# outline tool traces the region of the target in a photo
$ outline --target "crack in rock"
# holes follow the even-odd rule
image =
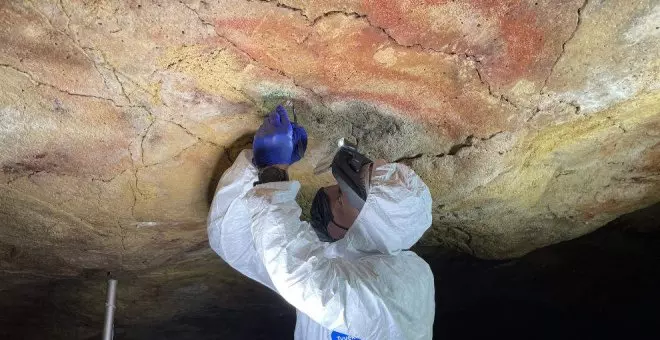
[[[520,109],[517,104],[516,104],[503,94],[496,94],[493,90],[491,85],[486,80],[482,75],[481,71],[478,64],[482,63],[477,60],[473,60],[474,64],[475,62],[474,68],[477,74],[479,81],[487,88],[489,96],[490,96],[516,109]]]
[[[417,159],[421,158],[426,155],[421,153],[411,156],[405,156],[394,160],[393,162],[396,163],[402,162],[403,163],[410,162]]]
[[[187,128],[181,124],[171,120],[159,119],[161,121],[167,122],[175,125],[179,127],[190,136],[198,140],[196,141],[199,142],[203,142],[214,146],[221,149],[225,149],[224,148],[223,146],[219,144],[201,137],[197,135],[192,132]]]
[[[540,90],[540,94],[543,94],[547,86],[548,81],[554,72],[556,66],[564,55],[565,53],[566,46],[574,37],[576,33],[580,27],[582,23],[582,13],[588,4],[589,0],[584,0],[581,6],[577,10],[577,19],[575,27],[568,38],[568,39],[563,42],[561,47],[561,51],[559,55],[551,67],[547,77],[546,77]]]
[[[118,177],[122,175],[128,171],[130,169],[126,168],[128,169],[124,169],[118,173],[107,179],[106,179],[99,177],[93,177],[90,179],[94,182],[95,181],[105,182],[103,183],[109,183],[113,181]]]
[[[411,156],[404,156],[393,161],[395,162],[407,162],[415,160],[420,158],[425,157],[441,158],[447,156],[454,156],[461,150],[472,147],[477,146],[476,142],[484,142],[490,140],[495,137],[505,132],[506,131],[499,131],[492,134],[487,137],[479,138],[473,135],[467,136],[464,141],[450,146],[447,152],[442,153],[438,154],[426,154],[422,153]]]
[[[466,231],[462,228],[457,226],[453,226],[449,229],[453,229],[466,236],[467,240],[466,241],[462,243],[464,244],[471,255],[476,256],[476,254],[472,247],[472,244],[473,238],[472,234]]]
[[[122,82],[119,78],[117,73],[118,73],[115,67],[107,63],[107,59],[106,61],[104,56],[105,64],[108,65],[113,74],[115,79],[119,85],[123,96],[127,101],[129,104],[133,104],[130,98],[126,92],[124,86]]]
[[[152,120],[145,130],[141,137],[140,146],[140,155],[141,161],[143,165],[145,164],[144,157],[145,152],[144,149],[144,143],[147,136],[150,130],[154,124],[156,120]]]
[[[137,204],[137,195],[136,190],[138,190],[138,178],[137,173],[138,169],[135,165],[134,158],[134,156],[131,150],[132,145],[134,141],[133,142],[132,140],[127,149],[131,162],[131,166],[132,172],[134,179],[134,183],[132,183],[128,186],[131,188],[131,192],[133,197],[133,200],[131,208],[131,215],[135,220],[135,208]]]
[[[305,18],[308,22],[311,19],[305,14],[303,9],[284,4],[278,1],[268,0],[258,0],[256,1],[267,3],[272,3],[276,5],[276,7],[282,8],[296,12],[301,16]],[[252,1],[248,0],[246,1],[250,2]]]
[[[57,91],[68,95],[73,96],[102,100],[110,102],[113,106],[118,107],[127,107],[122,105],[118,104],[111,98],[104,97],[88,94],[73,92],[66,90],[60,88],[55,85],[44,82],[37,79],[33,75],[14,66],[9,64],[1,63],[0,67],[11,69],[22,74],[28,78],[32,83],[38,86],[43,86],[51,88]]]

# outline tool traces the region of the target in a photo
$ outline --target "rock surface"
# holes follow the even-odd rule
[[[185,263],[210,258],[204,223],[217,178],[229,166],[239,150],[249,146],[250,137],[267,111],[286,99],[293,99],[299,121],[308,129],[311,138],[307,157],[292,169],[292,176],[303,183],[300,200],[305,208],[317,187],[330,182],[329,176],[313,177],[310,170],[337,137],[351,137],[369,156],[407,163],[425,179],[434,197],[434,226],[420,242],[424,245],[448,245],[484,258],[509,258],[590,232],[618,216],[660,201],[660,4],[657,0],[613,1],[367,1],[339,0],[309,1],[102,1],[7,1],[0,3],[0,76],[0,250],[2,275],[32,280],[109,271],[129,274],[179,266],[176,274],[186,276]]]

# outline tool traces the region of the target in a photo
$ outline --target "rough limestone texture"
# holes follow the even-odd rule
[[[3,277],[60,278],[107,271],[166,278],[162,268],[172,268],[177,278],[195,277],[204,266],[186,270],[186,263],[214,261],[206,239],[205,220],[217,180],[242,148],[246,148],[265,113],[288,98],[294,102],[297,119],[309,130],[310,142],[307,157],[292,168],[292,177],[302,182],[300,204],[306,208],[317,187],[330,183],[330,176],[313,177],[312,168],[339,136],[352,139],[371,157],[406,163],[421,175],[434,194],[433,226],[420,243],[454,247],[484,258],[507,258],[588,233],[620,215],[660,201],[660,2],[656,0],[610,1],[591,0],[455,1],[336,0],[224,1],[132,1],[1,1],[0,8],[0,266]],[[216,271],[230,280],[241,278],[218,260]]]

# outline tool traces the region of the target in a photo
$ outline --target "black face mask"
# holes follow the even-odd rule
[[[328,224],[332,222],[340,228],[347,230],[349,229],[340,225],[334,221],[329,198],[323,187],[317,191],[317,192],[313,200],[310,213],[311,217],[311,224],[320,240],[326,242],[332,242],[337,241],[329,235],[327,229]]]

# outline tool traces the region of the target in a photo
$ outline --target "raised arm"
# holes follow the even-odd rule
[[[261,260],[256,252],[250,227],[250,217],[244,195],[257,183],[287,180],[285,168],[303,157],[307,143],[306,131],[300,126],[289,121],[286,110],[279,106],[268,115],[254,137],[253,150],[243,150],[234,163],[223,175],[216,191],[207,222],[209,241],[212,248],[216,253],[235,269],[247,276],[271,288],[273,286]]]
[[[234,163],[222,176],[215,194],[207,222],[209,242],[213,250],[230,265],[243,274],[273,289],[271,281],[255,249],[253,241],[248,210],[245,204],[244,196],[253,187],[253,183],[258,180],[257,169],[252,163],[252,150],[243,150]]]

